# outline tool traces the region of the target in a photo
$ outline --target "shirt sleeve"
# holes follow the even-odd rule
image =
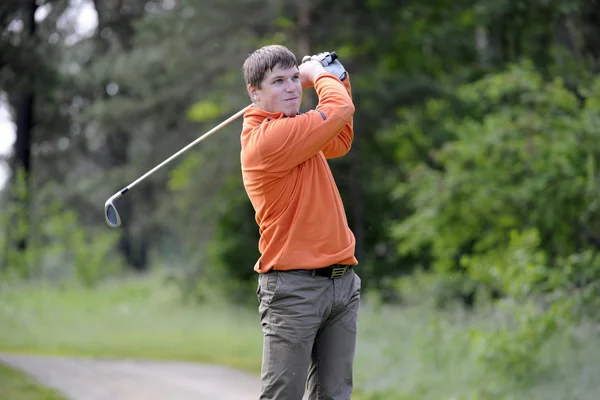
[[[274,171],[284,171],[293,168],[329,147],[351,119],[355,109],[348,91],[342,82],[331,73],[323,73],[315,80],[315,87],[320,101],[315,110],[289,118],[281,118],[265,121],[261,125],[258,140],[258,152],[264,169]]]
[[[334,138],[323,150],[325,157],[329,159],[335,158],[343,156],[349,152],[354,138],[353,125],[353,117],[351,117],[339,133]],[[348,72],[346,78],[343,83],[346,90],[351,99],[352,99],[350,78]]]

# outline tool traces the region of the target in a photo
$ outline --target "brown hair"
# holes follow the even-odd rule
[[[277,66],[286,69],[299,65],[296,57],[287,47],[280,45],[267,45],[252,52],[246,59],[242,68],[244,80],[247,85],[249,84],[257,89],[261,89],[261,84],[267,72],[274,69]]]

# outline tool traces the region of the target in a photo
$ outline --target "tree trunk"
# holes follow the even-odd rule
[[[584,10],[583,16],[584,36],[584,50],[591,54],[593,60],[596,74],[600,69],[600,1],[596,0],[590,0]]]
[[[298,46],[298,56],[301,60],[306,55],[311,55],[310,38],[311,16],[311,0],[298,1],[298,28],[299,30],[297,48]],[[311,91],[306,91],[303,97],[303,104],[306,109],[313,109],[317,103],[316,95],[313,90]]]
[[[24,71],[23,91],[21,95],[17,106],[16,127],[16,140],[14,150],[14,160],[13,171],[22,173],[24,178],[24,183],[26,190],[25,199],[22,198],[17,201],[25,202],[19,209],[24,211],[27,215],[21,217],[26,219],[29,214],[30,202],[30,194],[29,187],[31,168],[31,156],[32,130],[34,126],[34,105],[35,97],[34,66],[32,65]],[[29,41],[34,41],[36,32],[36,24],[34,16],[38,7],[35,0],[30,0],[26,5],[24,22],[26,31],[29,36]],[[15,244],[18,250],[22,252],[26,250],[28,246],[28,233],[26,233],[15,239]],[[13,182],[18,175],[15,172]]]

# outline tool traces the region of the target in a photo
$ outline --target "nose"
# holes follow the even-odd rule
[[[296,91],[296,87],[294,83],[291,79],[288,79],[286,82],[285,90],[290,93]]]

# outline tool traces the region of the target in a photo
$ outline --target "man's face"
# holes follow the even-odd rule
[[[299,69],[295,66],[289,69],[283,69],[277,66],[272,70],[267,72],[261,84],[261,90],[248,85],[248,91],[252,99],[255,106],[265,111],[273,113],[283,112],[287,117],[293,117],[299,113],[302,97],[302,89]]]

